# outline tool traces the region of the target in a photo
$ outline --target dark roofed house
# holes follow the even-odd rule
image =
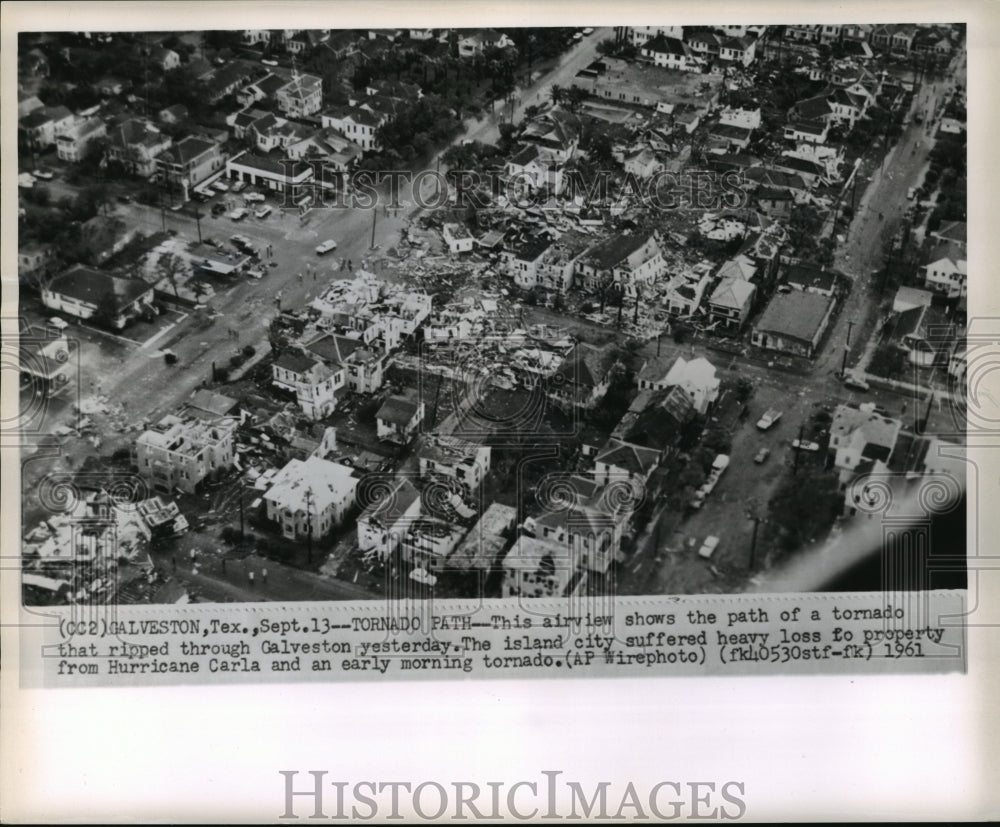
[[[424,401],[404,396],[389,396],[376,413],[377,431],[380,440],[403,444],[408,443],[424,420],[425,406]]]
[[[828,297],[833,296],[837,286],[837,275],[835,271],[811,264],[799,263],[789,267],[785,280],[786,284],[795,289]]]
[[[598,453],[595,459],[595,479],[607,485],[616,480],[637,478],[646,482],[662,458],[662,450],[634,444],[612,437]]]
[[[549,385],[549,395],[556,404],[565,408],[573,407],[590,409],[597,405],[607,392],[617,359],[614,349],[610,346],[598,347],[582,342],[574,346],[561,363]]]
[[[773,296],[764,312],[753,328],[752,343],[762,348],[782,351],[811,358],[827,326],[836,302],[830,297],[793,289],[790,293],[778,293]]]
[[[83,319],[94,318],[116,329],[122,329],[133,319],[147,309],[152,309],[153,288],[141,280],[121,278],[78,264],[55,277],[42,291],[42,302],[51,309]]]
[[[166,176],[173,183],[184,187],[195,186],[224,168],[225,164],[225,155],[215,141],[189,135],[161,154],[156,161],[162,175]]]

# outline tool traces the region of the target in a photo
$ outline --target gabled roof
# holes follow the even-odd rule
[[[612,437],[596,456],[596,461],[618,468],[624,469],[630,474],[647,475],[657,466],[659,459],[659,451],[629,443]]]
[[[287,350],[282,352],[274,362],[274,366],[301,375],[309,372],[317,362],[316,358],[312,358],[297,350]]]
[[[641,47],[643,51],[647,51],[672,55],[676,57],[686,57],[689,51],[687,46],[679,39],[661,34],[649,40]]]
[[[786,279],[787,283],[793,285],[802,285],[803,289],[810,287],[826,290],[832,290],[836,285],[836,272],[807,263],[798,263],[789,267]]]
[[[949,222],[943,222],[939,229],[931,235],[944,241],[949,241],[964,245],[967,243],[967,223],[963,221],[953,221]]]
[[[585,253],[584,259],[589,263],[591,262],[596,266],[602,269],[610,269],[620,264],[649,240],[651,233],[648,232],[628,235],[617,234],[600,242]]]
[[[46,288],[51,292],[99,306],[111,295],[117,310],[122,310],[130,305],[143,295],[151,291],[151,287],[139,279],[127,279],[115,276],[77,264],[55,277]]]
[[[756,287],[747,281],[733,277],[727,277],[722,280],[712,293],[710,303],[721,307],[742,310],[753,295]]]
[[[175,143],[170,149],[165,151],[161,157],[168,161],[172,160],[177,163],[184,164],[199,157],[208,151],[218,147],[214,142],[191,136],[187,136],[179,142]]]
[[[393,424],[404,425],[409,425],[418,414],[418,405],[416,401],[400,396],[390,396],[382,405],[376,414],[376,419]]]
[[[555,374],[568,382],[574,382],[579,385],[594,388],[602,383],[616,360],[615,354],[612,348],[608,346],[600,348],[580,341],[567,355]]]
[[[420,497],[419,493],[406,477],[402,477],[395,481],[386,495],[378,498],[366,507],[358,519],[362,521],[378,520],[388,527],[393,525]]]

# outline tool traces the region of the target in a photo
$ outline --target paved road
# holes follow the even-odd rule
[[[376,257],[399,241],[409,216],[376,210],[316,208],[302,220],[293,214],[277,211],[263,221],[249,217],[237,223],[226,217],[201,219],[201,235],[225,242],[234,233],[249,235],[262,247],[272,243],[277,267],[268,269],[268,275],[261,281],[248,280],[216,296],[210,301],[210,309],[220,315],[208,325],[201,319],[209,314],[197,311],[164,340],[180,359],[173,368],[143,352],[126,361],[116,379],[105,384],[113,399],[126,391],[136,418],[156,418],[173,409],[210,375],[212,361],[225,362],[237,347],[264,342],[270,320],[278,313],[276,298],[280,295],[281,308],[299,307],[318,294],[327,280],[350,277],[352,273],[334,269],[333,261],[350,260],[357,270],[366,256]],[[576,73],[595,58],[597,42],[611,34],[611,29],[598,29],[559,58],[554,68],[520,92],[514,117],[521,118],[525,107],[546,97],[552,84],[569,85]],[[118,207],[118,211],[150,232],[162,230],[164,219],[158,209],[136,204]],[[454,142],[469,139],[495,141],[499,137],[496,119],[468,120],[466,129]],[[184,214],[167,211],[165,225],[185,241],[197,241],[199,232],[195,219]],[[317,257],[314,247],[327,238],[337,240],[336,259]],[[230,327],[241,331],[238,343],[228,337]]]

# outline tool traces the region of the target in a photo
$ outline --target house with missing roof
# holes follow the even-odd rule
[[[613,348],[608,345],[597,347],[586,343],[580,342],[566,355],[554,375],[553,380],[546,384],[548,396],[553,403],[562,408],[575,408],[592,409],[603,399],[609,389],[617,359]]]
[[[400,546],[412,523],[421,517],[422,504],[419,493],[406,476],[395,480],[383,496],[374,497],[372,502],[362,504],[364,509],[357,519],[357,535],[359,548],[367,556],[375,556],[382,560],[388,559]]]
[[[780,351],[809,358],[813,356],[832,315],[836,301],[828,296],[801,290],[793,290],[787,293],[775,293],[753,328],[751,343],[761,348]]]
[[[480,486],[490,468],[491,447],[452,436],[431,434],[424,439],[418,453],[421,478],[432,478],[444,479],[462,491],[463,495],[468,496]]]
[[[153,287],[138,279],[126,279],[96,270],[78,263],[56,276],[42,288],[41,296],[43,304],[52,310],[85,320],[106,314],[105,322],[110,326],[119,330],[145,311],[157,312],[153,305]]]

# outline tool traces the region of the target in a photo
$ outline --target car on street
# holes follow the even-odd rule
[[[222,214],[225,213],[226,209],[225,205],[221,203],[216,203],[212,205],[211,214],[213,217],[217,217]]]
[[[318,255],[323,255],[336,249],[337,245],[335,241],[331,240],[326,240],[315,248]]]
[[[209,237],[205,237],[203,241],[204,244],[211,246],[215,248],[221,248],[221,244],[213,238]]]
[[[820,450],[820,446],[817,442],[796,439],[792,441],[792,447],[797,450],[801,450],[811,452],[816,452]]]
[[[261,203],[265,201],[265,196],[260,193],[252,192],[244,195],[243,198],[246,203]]]
[[[249,210],[241,207],[234,210],[228,214],[228,217],[234,221],[239,221],[249,215]]]
[[[212,188],[219,192],[229,192],[229,186],[226,182],[220,179],[212,183]]]
[[[846,374],[843,381],[845,386],[849,388],[861,391],[866,391],[870,390],[870,384],[865,380],[852,374]]]
[[[582,34],[585,36],[589,36],[589,35],[593,34],[594,30],[592,27],[587,27],[582,30]]]
[[[254,215],[259,219],[264,219],[268,217],[274,209],[269,205],[265,205],[255,210]]]
[[[263,279],[266,273],[264,269],[258,267],[254,267],[247,270],[247,274],[250,278],[257,279]]]
[[[761,430],[767,430],[774,426],[782,416],[782,411],[775,409],[768,409],[756,423],[756,427]]]
[[[573,35],[573,40],[578,42],[582,40],[583,36],[583,32],[578,32]]]
[[[712,535],[706,538],[700,548],[698,553],[700,557],[707,559],[711,557],[717,548],[720,542],[720,537]]]
[[[768,458],[771,452],[770,448],[765,446],[760,449],[757,453],[754,458],[754,462],[757,464],[761,464],[765,462]]]

